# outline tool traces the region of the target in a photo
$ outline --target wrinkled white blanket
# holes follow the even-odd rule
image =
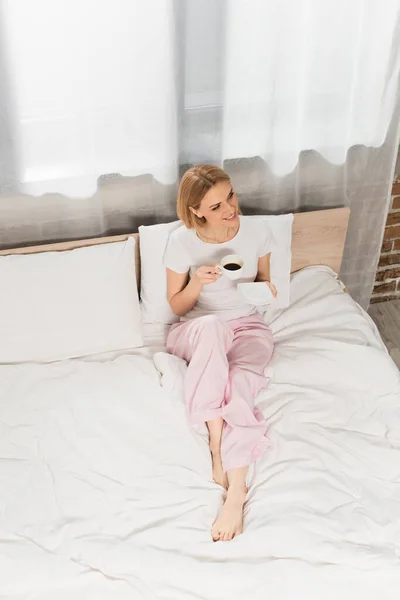
[[[342,289],[328,269],[312,267],[294,276],[291,287],[291,308],[265,314],[274,331],[276,348],[268,374],[272,382],[257,400],[267,419],[272,446],[254,470],[245,515],[245,533],[230,543],[211,543],[210,526],[221,502],[221,489],[211,481],[206,436],[188,430],[181,387],[185,366],[159,353],[154,359],[162,378],[149,358],[139,352],[104,361],[70,361],[48,365],[0,366],[0,599],[5,600],[248,600],[397,600],[400,581],[400,376],[382,345],[372,322]]]

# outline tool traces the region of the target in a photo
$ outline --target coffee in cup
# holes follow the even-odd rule
[[[238,255],[227,255],[221,260],[220,264],[221,272],[231,280],[239,279],[242,275],[243,267],[243,259]]]
[[[224,268],[230,271],[235,271],[240,269],[241,267],[241,265],[237,263],[233,262],[229,263],[224,264]]]

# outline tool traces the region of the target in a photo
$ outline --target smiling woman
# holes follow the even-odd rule
[[[276,295],[276,289],[270,281],[270,263],[271,233],[262,223],[239,215],[238,200],[228,175],[220,168],[210,165],[200,165],[188,170],[182,178],[178,197],[177,210],[183,224],[171,234],[163,261],[167,269],[168,299],[172,309],[182,321],[172,326],[167,341],[167,351],[188,362],[185,390],[189,419],[192,426],[206,422],[210,436],[209,440],[214,481],[229,490],[223,510],[212,526],[212,539],[226,541],[242,532],[243,507],[246,495],[246,478],[248,467],[261,456],[267,444],[265,420],[254,407],[254,399],[267,382],[264,376],[264,370],[272,355],[273,343],[271,331],[253,306],[241,297],[237,289],[237,283],[261,281]],[[220,266],[229,255],[239,261],[240,274],[234,278],[226,274]]]

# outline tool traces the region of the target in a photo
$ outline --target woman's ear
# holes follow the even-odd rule
[[[203,216],[199,213],[200,212],[196,210],[192,207],[189,207],[189,209],[192,213],[193,214],[196,216],[201,219],[202,217]]]

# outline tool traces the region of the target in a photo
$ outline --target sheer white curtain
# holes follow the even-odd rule
[[[316,150],[331,163],[344,164],[348,150],[352,145],[379,146],[384,142],[395,105],[397,86],[397,72],[390,68],[391,55],[398,8],[398,0],[388,0],[384,3],[373,0],[301,0],[297,2],[270,2],[263,0],[247,2],[232,0],[228,2],[226,44],[223,137],[223,158],[261,156],[276,175],[284,176],[295,168],[301,151],[309,149]]]
[[[0,76],[3,82],[0,109],[0,207],[0,246],[129,230],[141,223],[173,218],[178,175],[188,164],[211,162],[223,165],[232,177],[245,212],[277,212],[350,205],[352,213],[342,273],[351,292],[365,307],[368,303],[380,247],[395,150],[398,144],[399,94],[399,0],[248,0],[190,0],[56,0],[0,0]]]
[[[7,62],[9,93],[13,103],[14,121],[13,135],[17,150],[20,190],[29,193],[61,192],[68,195],[87,195],[95,192],[98,175],[117,172],[125,176],[151,172],[160,181],[175,181],[177,176],[177,91],[174,78],[175,66],[175,32],[172,1],[111,0],[3,0],[3,37]]]

